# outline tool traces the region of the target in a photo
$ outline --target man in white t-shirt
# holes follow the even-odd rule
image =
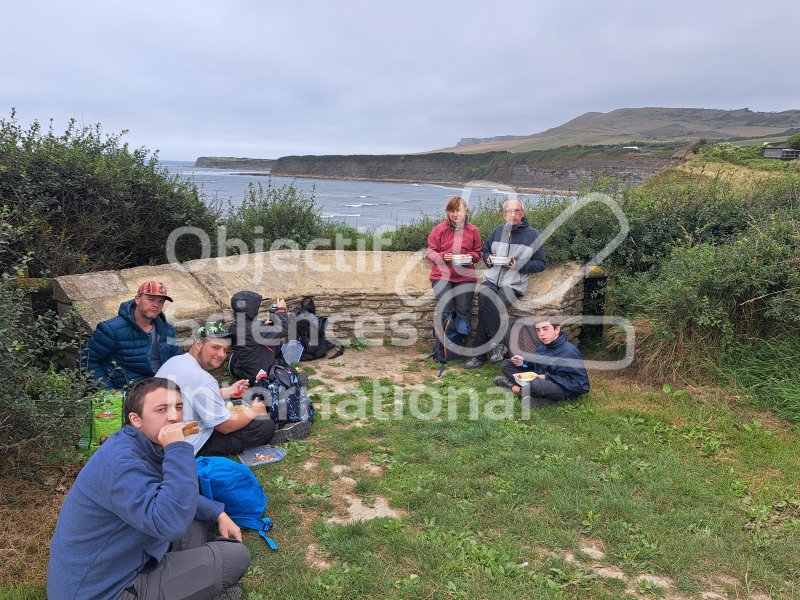
[[[183,400],[183,415],[185,421],[195,420],[199,422],[200,433],[185,437],[193,446],[196,455],[237,455],[246,449],[266,444],[272,440],[275,433],[276,423],[268,414],[267,407],[257,398],[249,406],[231,413],[226,406],[226,401],[233,397],[241,397],[249,386],[248,379],[239,380],[229,387],[220,388],[218,382],[210,373],[223,364],[231,344],[231,336],[222,323],[214,322],[200,327],[194,336],[195,340],[188,352],[170,359],[161,366],[156,375],[173,381],[180,387]]]

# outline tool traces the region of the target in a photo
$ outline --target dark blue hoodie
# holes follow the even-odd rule
[[[545,374],[547,379],[552,381],[564,389],[568,398],[575,398],[590,391],[590,387],[588,375],[583,365],[583,356],[579,349],[567,340],[565,333],[561,332],[557,338],[551,343],[546,345],[537,340],[537,349],[533,356],[529,355],[530,360],[523,363],[523,367],[528,368],[540,374]],[[576,364],[564,364],[565,359],[572,359],[568,362],[581,361]],[[540,363],[539,357],[549,359]]]

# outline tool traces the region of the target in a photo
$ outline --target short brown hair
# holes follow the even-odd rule
[[[125,422],[130,424],[129,417],[130,412],[141,416],[146,395],[158,389],[164,389],[177,391],[180,395],[180,387],[174,382],[166,378],[154,377],[142,379],[133,386],[126,397],[123,410],[125,417]]]
[[[447,212],[451,211],[455,212],[459,210],[463,206],[465,210],[468,210],[466,203],[461,196],[453,196],[447,203],[445,209]]]

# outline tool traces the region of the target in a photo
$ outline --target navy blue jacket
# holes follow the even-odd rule
[[[519,224],[510,227],[510,231],[506,231],[506,225],[500,225],[491,232],[483,246],[483,258],[485,263],[490,254],[515,257],[516,265],[514,269],[504,266],[491,266],[484,271],[485,280],[493,283],[499,287],[510,287],[521,294],[526,293],[528,285],[528,275],[543,271],[546,266],[546,258],[543,246],[540,240],[540,232],[529,225],[527,217],[523,217]]]
[[[545,374],[547,379],[552,381],[564,389],[568,398],[575,398],[590,391],[590,387],[588,375],[583,365],[583,356],[579,349],[567,340],[565,333],[561,332],[559,336],[550,344],[546,345],[537,340],[537,351],[532,355],[528,355],[530,360],[523,363],[523,367],[528,368],[540,374]],[[566,365],[558,359],[569,359],[580,361],[580,365]],[[557,360],[545,362],[537,362],[539,356]]]
[[[121,303],[117,317],[100,323],[82,351],[82,358],[90,373],[107,387],[120,389],[130,382],[156,375],[150,365],[151,335],[143,331],[135,321],[134,314],[135,303],[134,299]],[[162,364],[179,353],[175,337],[176,333],[175,328],[167,322],[162,312],[153,322],[155,329]]]

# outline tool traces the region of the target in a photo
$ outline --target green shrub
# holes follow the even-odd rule
[[[194,185],[170,176],[145,149],[131,149],[121,141],[122,135],[103,135],[100,125],[80,127],[73,118],[62,135],[55,134],[51,125],[46,131],[37,121],[26,130],[17,122],[13,110],[10,119],[0,119],[0,200],[2,224],[2,271],[7,271],[26,257],[31,276],[53,276],[168,262],[165,241],[175,228],[189,224],[213,233],[216,214],[202,202]],[[194,236],[181,236],[176,249],[176,256],[182,260],[199,257],[201,248]]]
[[[241,204],[235,207],[231,202],[221,223],[226,227],[226,235],[228,239],[237,238],[245,243],[249,252],[269,250],[275,241],[285,239],[291,239],[303,248],[313,239],[323,237],[327,238],[331,231],[326,225],[316,205],[314,191],[307,193],[291,184],[278,187],[274,187],[270,181],[265,189],[261,184],[251,184]],[[227,253],[237,253],[231,249]]]
[[[26,292],[11,286],[7,275],[0,282],[0,343],[3,359],[0,363],[0,452],[16,451],[23,454],[34,448],[38,457],[47,448],[61,448],[77,441],[82,423],[89,410],[87,397],[91,387],[77,370],[63,367],[66,360],[66,354],[77,350],[78,342],[64,335],[72,322],[49,311],[37,316],[30,314]]]

